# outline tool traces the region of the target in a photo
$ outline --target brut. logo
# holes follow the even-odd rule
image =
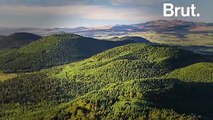
[[[166,17],[180,17],[178,16],[185,17],[200,17],[200,13],[196,13],[196,11],[197,7],[193,4],[190,5],[192,6],[184,7],[179,7],[175,6],[171,3],[164,3],[163,6],[163,16]]]

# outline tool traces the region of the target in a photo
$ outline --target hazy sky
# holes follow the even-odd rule
[[[66,27],[89,26],[100,26],[105,25],[126,24],[130,24],[143,22],[151,20],[162,19],[166,19],[162,17],[163,13],[162,7],[164,2],[169,2],[173,3],[178,6],[188,6],[193,3],[196,5],[201,16],[200,18],[184,18],[183,20],[198,21],[209,22],[213,22],[213,0],[0,0],[0,27]],[[173,19],[178,19],[176,18],[172,18]],[[179,19],[183,19],[183,18],[178,18]]]

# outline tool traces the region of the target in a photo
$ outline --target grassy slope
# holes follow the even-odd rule
[[[82,37],[77,35],[71,34],[64,34],[60,35],[53,35],[39,40],[19,49],[3,56],[0,59],[0,67],[3,71],[8,72],[27,71],[31,71],[40,70],[40,69],[59,65],[84,59],[103,51],[107,49],[109,49],[113,47],[130,43],[130,41],[113,42],[111,41],[102,41],[90,38]]]
[[[14,78],[18,75],[14,74],[9,74],[1,73],[0,71],[0,81],[5,80],[12,79],[10,78]]]
[[[82,61],[30,74],[25,74],[14,79],[1,82],[0,87],[2,89],[0,93],[3,111],[2,118],[8,117],[13,118],[27,119],[25,117],[37,119],[41,117],[52,118],[74,117],[76,118],[80,116],[85,117],[97,117],[102,116],[107,118],[118,117],[125,118],[124,113],[131,113],[135,116],[127,115],[126,117],[136,118],[141,117],[150,118],[154,117],[161,118],[192,118],[193,116],[186,116],[181,113],[188,113],[191,109],[196,109],[189,106],[187,110],[183,112],[183,108],[175,106],[176,102],[172,102],[175,98],[176,99],[182,101],[179,105],[185,106],[185,97],[178,98],[178,99],[169,92],[174,90],[172,86],[176,86],[175,89],[177,96],[181,96],[181,93],[187,93],[186,96],[189,95],[194,88],[193,85],[189,91],[186,83],[175,82],[179,80],[171,80],[171,82],[161,82],[165,80],[158,80],[155,84],[155,79],[147,80],[152,82],[148,82],[143,83],[144,80],[134,80],[137,79],[159,77],[177,68],[189,65],[200,61],[201,56],[194,54],[191,52],[177,49],[173,47],[159,46],[154,46],[142,44],[132,44],[124,46],[111,49]],[[152,94],[166,96],[163,92],[168,93],[168,101],[171,101],[171,104],[166,104],[160,99],[162,101],[150,101],[149,97],[144,97],[145,93],[149,93],[146,87],[151,87]],[[209,96],[208,90],[204,89],[200,89],[203,91]],[[202,114],[198,111],[194,111],[195,114]],[[115,89],[115,93],[113,93],[114,87],[119,89]],[[119,108],[122,104],[125,108]],[[98,110],[94,114],[94,108]],[[46,114],[48,110],[53,112]],[[66,103],[64,108],[64,104],[60,105],[60,103]],[[194,87],[198,89],[200,85]],[[205,110],[206,106],[200,110]],[[156,89],[153,85],[159,87]],[[48,105],[44,103],[48,101]],[[16,107],[18,102],[20,105]],[[148,106],[150,102],[152,106]],[[25,112],[21,110],[25,108]],[[73,108],[72,104],[76,105]],[[58,105],[59,107],[53,108]],[[185,90],[184,92],[179,90]],[[144,90],[146,92],[142,94]],[[39,104],[42,104],[39,108]],[[175,111],[171,110],[175,108]],[[204,98],[204,103],[206,102]],[[97,103],[98,101],[102,103]]]

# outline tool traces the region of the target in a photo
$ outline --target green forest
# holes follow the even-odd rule
[[[155,44],[146,41],[138,43],[134,40],[123,38],[125,40],[115,41],[107,41],[84,37],[73,34],[57,34],[40,38],[22,46],[15,48],[8,47],[0,50],[0,66],[0,119],[5,120],[87,120],[181,120],[209,120],[213,119],[213,93],[213,56],[200,54],[174,46]]]
[[[72,62],[78,61],[92,56],[103,51],[114,47],[123,45],[134,42],[135,41],[127,41],[129,40],[113,42],[114,41],[103,41],[91,38],[88,38],[73,34],[56,34],[58,35],[54,35],[48,36],[30,43],[28,45],[12,51],[11,50],[5,54],[4,53],[0,59],[0,69],[5,72],[28,72],[37,71],[42,69],[65,64]],[[22,37],[26,39],[24,35]]]

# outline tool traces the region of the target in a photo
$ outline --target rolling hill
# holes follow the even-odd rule
[[[84,119],[88,120],[93,119],[134,119],[157,120],[161,119],[170,120],[177,120],[182,119],[186,120],[205,119],[211,119],[212,112],[211,112],[213,96],[211,92],[213,85],[209,84],[210,85],[199,83],[195,84],[191,83],[187,83],[174,79],[149,79],[145,80],[133,80],[125,82],[111,84],[97,91],[93,91],[81,97],[77,98],[65,105],[60,105],[54,112],[54,110],[49,114],[44,117],[49,120],[57,119],[61,120],[65,118],[68,119]]]
[[[141,43],[152,44],[152,42],[150,42],[150,41],[146,39],[141,37],[131,36],[126,36],[124,37],[115,37],[110,39],[110,40],[115,41],[123,41],[128,40],[135,41],[137,43]]]
[[[42,37],[31,33],[15,33],[13,34],[12,34],[8,36],[1,36],[0,41],[1,45],[0,43],[0,50],[3,49],[19,48],[32,42],[37,40],[41,38]]]
[[[213,82],[213,63],[211,62],[207,63],[209,62],[206,62],[202,63],[197,63],[183,68],[177,69],[165,76],[169,78],[174,78],[179,79],[184,81],[193,82]]]
[[[117,82],[121,82],[133,79],[160,77],[174,70],[174,69],[189,65],[204,60],[201,56],[193,53],[189,51],[181,50],[173,47],[163,46],[157,46],[142,44],[131,44],[123,46],[114,48],[98,54],[92,57],[85,60],[45,70],[39,71],[41,72],[27,73],[19,76],[11,80],[4,81],[5,89],[8,89],[8,93],[10,91],[15,94],[11,100],[15,101],[23,98],[22,96],[26,96],[24,98],[25,99],[30,95],[29,90],[26,94],[23,90],[23,95],[20,88],[26,89],[27,88],[31,88],[32,92],[40,92],[36,95],[42,95],[42,92],[46,91],[39,91],[40,87],[42,88],[46,88],[48,84],[52,84],[50,88],[54,86],[59,89],[66,89],[64,85],[68,86],[73,84],[73,87],[67,87],[70,89],[86,89],[84,90],[73,90],[74,93],[79,92],[78,94],[82,95],[86,91],[90,91],[95,89],[99,89],[104,86],[111,83]],[[35,101],[40,101],[40,98],[34,97],[32,98],[34,99],[28,98],[28,101]],[[15,85],[19,84],[22,86],[9,87],[5,87],[11,84]],[[62,86],[59,88],[56,83],[61,81]],[[0,95],[7,101],[8,96]],[[95,82],[96,86],[91,87]],[[56,96],[60,99],[65,98]],[[50,82],[51,83],[43,84],[46,82]],[[33,95],[36,93],[30,93]],[[62,84],[65,82],[67,84]],[[49,98],[48,95],[45,96]],[[42,98],[44,100],[47,98]],[[34,86],[38,85],[38,87]],[[0,88],[4,88],[3,86]]]
[[[55,75],[56,78],[71,79],[77,79],[81,80],[81,78],[88,77],[87,81],[92,80],[97,80],[101,78],[102,81],[107,81],[112,80],[111,82],[115,81],[119,81],[133,79],[145,78],[158,77],[175,69],[195,63],[195,62],[204,61],[206,60],[202,56],[189,51],[184,50],[173,47],[157,45],[151,45],[135,43],[136,44],[132,44],[114,48],[94,56],[84,61],[79,62],[75,64],[67,65],[64,69],[60,69],[60,73]]]
[[[192,82],[176,78],[164,78],[166,74],[173,72],[177,69],[181,69],[184,67],[196,65],[197,62],[205,62],[205,57],[191,52],[174,47],[155,45],[148,45],[135,43],[114,48],[103,52],[81,61],[36,72],[23,74],[9,80],[0,82],[0,99],[2,112],[0,114],[1,118],[16,119],[78,119],[82,118],[87,119],[188,119],[211,118],[211,110],[213,97],[211,93],[213,87],[211,81],[207,84],[203,83],[199,80]],[[205,76],[211,76],[211,71]],[[76,37],[81,37],[79,36],[73,35]]]
[[[71,62],[73,62],[84,59],[103,51],[114,47],[123,45],[134,42],[135,41],[120,41],[116,42],[110,41],[103,41],[91,38],[83,37],[78,35],[72,34],[61,34],[59,35],[52,35],[31,43],[28,45],[14,51],[10,52],[10,53],[5,55],[0,58],[0,69],[5,72],[31,71],[34,71],[54,66],[65,64]]]

